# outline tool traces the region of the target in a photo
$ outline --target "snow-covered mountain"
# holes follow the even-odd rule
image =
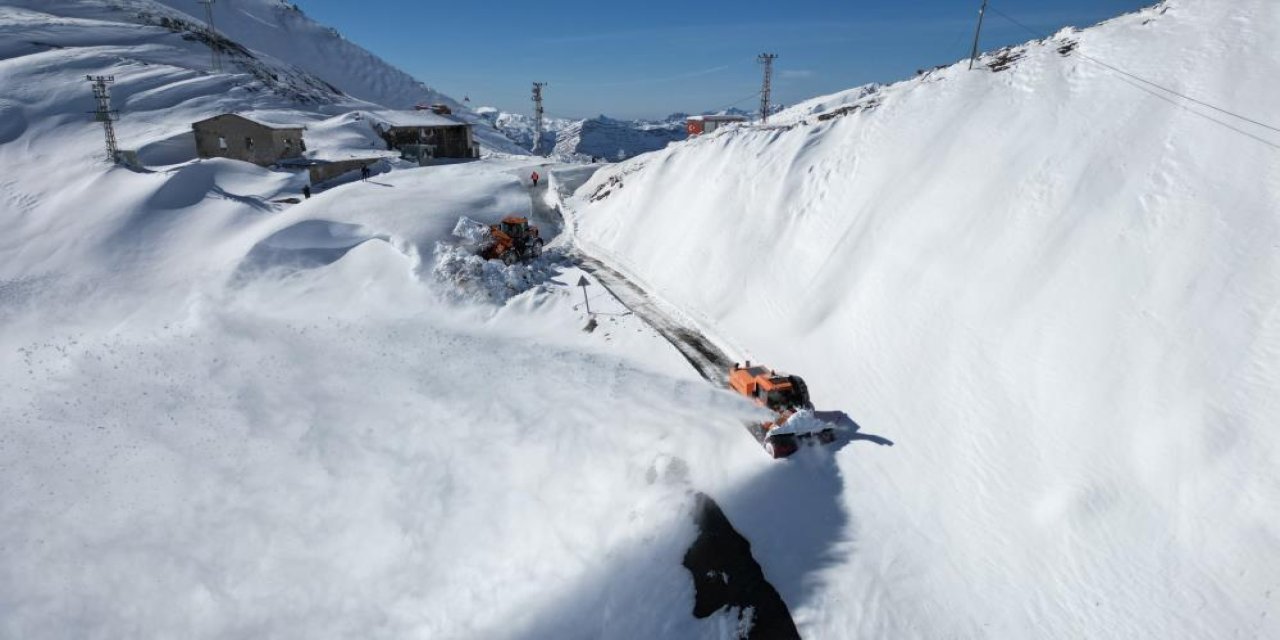
[[[533,117],[525,114],[505,112],[493,107],[480,107],[474,111],[523,149],[532,150],[534,146],[535,126]],[[556,145],[559,132],[574,124],[574,120],[544,116],[542,142],[543,154],[550,152]]]
[[[671,142],[686,139],[685,114],[674,114],[662,121],[612,119],[604,115],[582,120],[575,120],[550,117],[544,119],[542,147],[545,154],[562,161],[579,162],[595,159],[603,161],[619,161],[662,148]],[[482,107],[475,111],[523,148],[532,150],[534,133],[533,117],[527,115],[504,112],[491,107]]]
[[[336,29],[319,24],[306,16],[296,3],[283,0],[218,0],[214,5],[214,22],[219,32],[249,49],[289,63],[334,86],[353,97],[394,109],[409,109],[418,104],[444,103],[459,111],[462,105],[344,38]],[[154,0],[158,3],[182,12],[203,25],[205,10],[198,0]]]
[[[1277,131],[1280,7],[1271,0],[1168,0],[1148,10],[984,56],[976,71],[955,64],[891,86],[860,88],[796,105],[762,127],[743,127],[702,137],[601,171],[578,193],[576,234],[587,251],[629,272],[739,354],[806,376],[818,407],[846,410],[865,430],[897,442],[893,448],[857,442],[835,453],[832,468],[819,471],[822,497],[779,507],[765,517],[725,510],[749,538],[808,638],[1149,638],[1280,637],[1280,480],[1280,218],[1280,135]],[[839,530],[813,554],[799,552],[796,541],[833,516]]]
[[[671,142],[683,140],[687,137],[685,120],[680,119],[661,122],[616,120],[602,115],[597,117],[575,122],[558,132],[554,153],[558,157],[585,159],[598,158],[607,160],[620,161],[645,153],[663,148]]]
[[[159,132],[145,125],[169,121],[168,136],[181,132],[179,113],[193,121],[226,110],[293,109],[303,121],[361,108],[405,108],[424,101],[458,104],[301,14],[289,4],[271,0],[230,0],[216,4],[217,46],[223,61],[223,72],[211,73],[210,45],[200,4],[175,0],[7,0],[1,8],[6,33],[3,54],[12,61],[7,73],[14,79],[4,97],[15,111],[27,95],[33,111],[59,110],[73,101],[75,112],[89,110],[77,96],[86,92],[82,76],[69,75],[59,94],[35,96],[32,88],[43,88],[40,83],[22,85],[18,80],[47,68],[68,69],[71,60],[86,72],[116,76],[115,94],[122,117],[122,147],[140,148]],[[484,150],[522,155],[523,151],[490,128],[480,125],[475,132]],[[478,121],[477,115],[460,108],[456,113],[465,120]]]

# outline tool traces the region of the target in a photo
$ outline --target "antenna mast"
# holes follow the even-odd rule
[[[756,60],[764,66],[763,77],[763,81],[761,93],[761,119],[762,123],[767,123],[770,109],[772,70],[772,62],[779,56],[771,53],[761,53]]]
[[[106,143],[107,158],[109,162],[116,162],[118,153],[118,145],[113,122],[118,119],[118,112],[111,108],[109,85],[115,81],[113,76],[86,76],[87,80],[93,83],[93,91],[97,106],[96,110],[91,112],[95,120],[102,123],[104,128]]]
[[[535,131],[532,152],[537,156],[541,151],[543,132],[543,120],[544,116],[543,99],[543,88],[546,86],[546,82],[533,82],[532,95],[532,100],[535,106],[534,112],[535,126]]]
[[[212,63],[212,68],[214,72],[221,72],[222,68],[214,23],[213,5],[217,0],[197,0],[200,4],[204,5],[206,14],[207,35],[209,39],[209,45],[211,49]]]

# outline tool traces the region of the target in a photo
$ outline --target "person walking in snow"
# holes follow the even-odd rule
[[[361,169],[362,180],[366,180],[370,177],[371,171],[368,165],[364,165]]]
[[[302,192],[305,199],[309,199],[311,197],[312,193],[310,185],[304,185]]]
[[[534,187],[537,187],[539,182],[540,176],[536,170],[532,172],[531,177],[532,183]]]

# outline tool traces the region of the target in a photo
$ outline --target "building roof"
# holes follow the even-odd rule
[[[456,118],[423,110],[414,111],[379,110],[362,112],[372,121],[394,128],[424,128],[469,126],[468,124]]]
[[[686,119],[689,121],[729,122],[746,122],[748,118],[740,115],[722,114],[713,114],[709,115],[705,115],[691,116]]]
[[[305,125],[289,119],[286,115],[263,112],[245,112],[243,113],[225,113],[195,122],[193,125],[203,124],[224,117],[231,116],[246,120],[267,128],[281,130],[306,129]]]

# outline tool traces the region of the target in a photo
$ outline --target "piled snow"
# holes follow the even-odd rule
[[[308,148],[305,156],[310,159],[334,161],[356,158],[385,157],[394,158],[399,157],[399,152],[387,150],[385,141],[379,136],[363,112],[354,111],[323,120],[308,123],[305,135]]]
[[[786,421],[770,431],[770,434],[814,434],[829,429],[833,429],[832,425],[818,418],[813,410],[804,409],[797,411],[790,415]]]
[[[1158,7],[1008,52],[1022,57],[1000,72],[1002,57],[988,56],[973,73],[961,64],[878,90],[857,90],[796,108],[768,128],[747,127],[690,141],[600,172],[579,192],[577,234],[585,250],[628,272],[745,356],[804,376],[818,407],[847,410],[862,430],[896,440],[892,449],[855,441],[835,452],[833,466],[794,490],[799,495],[833,494],[835,518],[849,525],[818,539],[812,532],[818,517],[761,519],[724,506],[791,607],[805,637],[1279,637],[1280,509],[1280,394],[1280,227],[1274,214],[1280,191],[1276,133],[1143,87],[1073,53],[1072,49],[1186,94],[1263,121],[1278,99],[1280,15],[1269,0],[1171,0]],[[821,558],[797,571],[795,535],[818,547]]]
[[[508,265],[499,260],[487,260],[479,255],[492,241],[488,226],[465,217],[459,219],[453,230],[455,240],[436,242],[432,274],[442,284],[446,296],[452,299],[495,304],[500,304],[521,293],[542,285],[550,279],[564,260],[558,252],[549,252],[535,259]]]

